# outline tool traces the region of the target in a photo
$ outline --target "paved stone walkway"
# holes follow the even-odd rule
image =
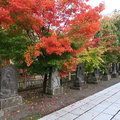
[[[117,84],[113,85],[113,86],[106,89],[95,94],[77,102],[70,105],[57,111],[50,114],[38,120],[120,120],[120,83]]]

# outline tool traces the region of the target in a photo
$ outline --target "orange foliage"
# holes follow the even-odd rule
[[[68,60],[63,64],[63,65],[60,72],[59,73],[61,77],[65,77],[68,76],[69,72],[71,71],[75,71],[76,69],[76,67],[79,62],[77,62],[77,58],[72,58]]]
[[[98,46],[98,44],[101,40],[101,38],[97,37],[99,38],[94,39],[96,38],[94,38],[86,43],[85,46],[85,48],[93,48]]]
[[[40,50],[44,48],[45,49],[47,54],[53,54],[54,53],[61,56],[64,52],[71,52],[72,50],[70,43],[70,40],[67,38],[62,39],[58,39],[58,37],[57,36],[53,36],[51,37],[47,37],[49,38],[44,37],[40,40],[41,41],[37,43],[35,47],[37,50]]]
[[[32,63],[34,58],[38,57],[38,56],[42,55],[42,51],[40,50],[44,49],[45,50],[47,54],[51,55],[52,54],[56,54],[60,56],[64,53],[67,52],[72,52],[73,50],[71,47],[70,40],[67,38],[60,39],[56,36],[52,36],[47,38],[45,37],[44,37],[34,46],[36,47],[32,46],[28,47],[28,49],[26,53],[25,52],[25,57],[27,65],[28,66],[30,66]]]
[[[35,52],[35,48],[33,46],[29,46],[28,49],[24,55],[27,65],[28,66],[30,66],[33,62],[33,60],[36,56]]]
[[[9,11],[4,8],[0,6],[0,26],[1,24],[4,28],[9,27],[10,23],[11,25],[13,21],[12,20],[10,16],[9,15]]]
[[[104,9],[104,5],[102,4],[101,4],[97,7],[93,8],[85,2],[89,1],[87,0],[42,0],[0,0],[0,17],[1,15],[0,20],[2,23],[5,19],[8,25],[9,24],[8,21],[13,20],[11,21],[15,24],[18,24],[21,28],[27,30],[32,29],[38,33],[36,34],[41,34],[40,30],[43,26],[46,28],[50,28],[48,29],[53,30],[53,29],[51,26],[57,27],[56,28],[65,33],[65,32],[69,32],[71,29],[69,28],[73,28],[76,26],[80,26],[79,30],[78,30],[74,33],[83,34],[88,38],[92,36],[98,30],[99,30],[100,23],[99,18],[100,20],[101,16],[99,13]],[[65,25],[61,26],[61,23]],[[70,19],[73,18],[73,20]]]
[[[101,4],[97,7],[93,8],[89,5],[86,3],[90,0],[6,0],[9,3],[5,4],[1,3],[1,1],[3,2],[4,0],[0,0],[0,14],[1,16],[3,13],[3,17],[0,16],[0,26],[3,22],[4,24],[4,19],[8,24],[6,25],[9,25],[8,21],[12,20],[11,21],[10,23],[16,24],[20,27],[18,28],[24,30],[28,33],[32,31],[34,34],[35,32],[40,39],[40,41],[34,46],[30,46],[24,55],[26,60],[27,65],[30,66],[33,62],[36,57],[41,56],[43,55],[42,50],[44,49],[46,53],[50,55],[55,54],[61,56],[66,52],[70,53],[70,56],[73,58],[65,62],[64,64],[63,71],[71,70],[69,69],[74,69],[77,62],[75,57],[74,59],[73,56],[77,55],[77,54],[85,49],[85,45],[83,43],[81,46],[81,41],[89,40],[93,38],[94,34],[100,29],[100,24],[101,26],[100,19],[101,17],[100,12],[104,9],[104,5],[102,4]],[[79,43],[79,48],[75,49],[72,48],[71,45],[72,42],[75,43],[77,38],[78,45]],[[52,35],[53,31],[57,31],[55,36]],[[50,37],[46,38],[46,33],[49,33]],[[64,36],[62,37],[64,38],[60,38],[60,35]]]
[[[78,36],[79,34],[83,35],[83,38],[87,38],[88,39],[93,38],[94,34],[98,31],[100,30],[100,26],[101,24],[100,20],[101,16],[99,13],[100,12],[104,9],[104,5],[102,4],[101,3],[98,7],[92,8],[91,7],[86,5],[86,9],[85,10],[80,12],[81,13],[76,14],[75,18],[76,16],[76,18],[70,21],[71,27],[72,30],[73,28],[75,36]]]

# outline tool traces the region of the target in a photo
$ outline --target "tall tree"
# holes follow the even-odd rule
[[[48,23],[43,27],[42,35],[40,39],[36,45],[32,47],[32,46],[28,48],[28,50],[25,55],[28,66],[33,63],[34,64],[42,62],[40,66],[45,68],[45,67],[49,68],[51,65],[60,69],[63,63],[67,62],[69,59],[73,59],[73,58],[77,60],[75,56],[76,56],[76,54],[82,51],[84,47],[84,44],[94,37],[94,35],[100,28],[101,23],[100,22],[101,15],[99,14],[103,9],[103,4],[102,4],[98,7],[93,8],[84,1],[75,0],[71,1],[66,0],[65,2],[64,0],[60,1],[59,0],[55,2],[53,6],[55,7],[53,12],[51,13],[54,13],[54,17],[53,15],[54,20],[52,21],[47,19],[47,21],[49,21],[49,25]],[[47,15],[44,12],[44,19],[46,20],[45,16]],[[70,68],[74,68],[76,67],[72,67]],[[48,70],[49,72],[49,69],[45,69]],[[49,26],[49,30],[48,27],[48,25]],[[57,25],[56,23],[57,20]],[[76,65],[75,63],[74,66]]]
[[[101,21],[102,23],[100,31],[94,36],[99,37],[101,38],[100,47],[101,45],[104,49],[103,59],[104,59],[104,67],[105,69],[108,65],[109,64],[113,62],[118,62],[119,58],[118,60],[120,47],[119,44],[119,39],[118,32],[119,32],[115,24],[114,17],[116,16],[110,16],[108,17],[104,17]]]
[[[25,58],[28,66],[35,67],[39,73],[48,74],[49,72],[51,75],[52,69],[58,68],[60,72],[61,70],[61,76],[62,74],[62,69],[64,65],[68,65],[67,66],[66,68],[73,69],[77,63],[77,59],[76,55],[84,50],[84,44],[85,44],[91,40],[94,36],[94,35],[100,28],[101,23],[100,20],[101,17],[100,12],[104,9],[104,5],[102,4],[94,8],[90,6],[87,2],[89,1],[87,0],[26,0],[0,0],[0,10],[1,10],[0,14],[5,17],[1,18],[0,20],[1,30],[12,25],[17,25],[17,29],[20,30],[24,31],[31,41],[31,46],[28,47],[28,49],[25,54]],[[69,64],[73,62],[73,59],[75,64]],[[74,66],[72,67],[68,67],[69,65]],[[43,72],[44,69],[44,73]]]

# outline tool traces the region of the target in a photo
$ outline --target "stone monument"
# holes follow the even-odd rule
[[[61,87],[60,81],[60,77],[57,69],[53,69],[51,73],[51,75],[49,79],[47,84],[46,93],[52,95],[58,95],[62,93],[63,93],[63,87]]]
[[[106,68],[103,75],[102,79],[103,81],[107,81],[111,79],[111,76],[109,72],[109,68]]]
[[[85,64],[81,63],[77,65],[76,72],[76,77],[73,83],[73,87],[71,88],[78,89],[82,89],[82,87],[85,87],[86,83],[84,76],[84,65]]]
[[[0,109],[4,111],[7,110],[15,109],[13,108],[16,107],[22,103],[22,97],[20,96],[18,96],[18,90],[17,86],[18,78],[18,73],[16,67],[14,65],[10,65],[6,67],[5,67],[1,70],[0,87]]]
[[[117,71],[120,76],[120,63],[118,63],[117,66]]]
[[[117,78],[118,76],[117,69],[117,65],[114,61],[112,64],[112,73],[111,77],[113,78]]]
[[[97,68],[95,68],[93,73],[90,73],[88,74],[87,83],[91,83],[96,84],[100,82],[100,76],[99,69]]]

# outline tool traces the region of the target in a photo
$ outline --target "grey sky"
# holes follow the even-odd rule
[[[90,4],[94,6],[98,5],[100,2],[104,2],[105,4],[105,10],[101,13],[104,15],[108,14],[115,10],[116,9],[120,10],[120,0],[90,0]]]

